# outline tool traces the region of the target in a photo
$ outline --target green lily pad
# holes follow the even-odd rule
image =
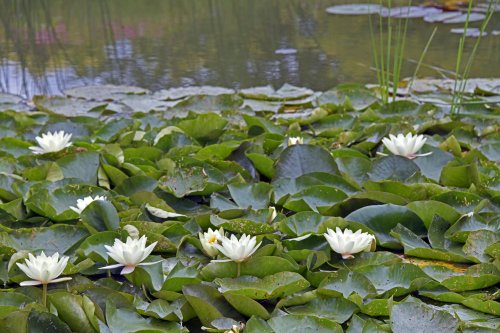
[[[450,251],[450,249],[436,249],[432,248],[425,242],[423,240],[408,229],[399,224],[391,231],[391,235],[400,240],[404,248],[405,255],[421,258],[455,262],[463,262],[467,263],[471,261],[466,259],[464,255],[458,251],[454,252]]]
[[[241,275],[249,275],[261,278],[275,274],[279,272],[295,272],[299,270],[299,266],[294,262],[284,258],[276,256],[257,256],[241,264]],[[205,280],[211,281],[216,278],[235,277],[237,273],[237,265],[233,262],[212,262],[204,267],[201,272],[201,274]]]
[[[347,198],[347,195],[339,189],[332,187],[320,185],[312,186],[295,194],[288,198],[287,202],[283,206],[288,209],[296,212],[305,211],[316,211],[321,213],[326,211],[331,206]]]
[[[431,280],[421,269],[414,265],[402,263],[398,263],[390,266],[366,266],[355,270],[368,278],[376,289],[378,294],[393,295],[398,296],[407,294],[422,287],[430,282]]]
[[[91,321],[93,319],[88,317],[84,309],[84,298],[81,296],[75,295],[65,292],[57,292],[49,294],[49,299],[53,306],[57,309],[58,315],[71,329],[72,331],[76,331],[88,333],[94,333],[95,331]],[[94,312],[90,315],[94,316]]]
[[[413,232],[418,235],[422,235],[426,233],[426,229],[421,219],[415,214],[405,207],[393,205],[386,205],[368,206],[355,211],[347,216],[346,215],[346,220],[354,221],[365,225],[375,232],[377,243],[384,247],[396,249],[400,247],[399,242],[394,239],[390,234],[391,230],[399,223]]]
[[[213,320],[223,317],[226,317],[238,319],[239,317],[217,289],[209,285],[201,284],[196,284],[183,286],[182,292],[194,310],[200,320],[205,326],[209,326]]]
[[[203,142],[216,140],[223,132],[225,126],[227,125],[228,121],[220,116],[216,114],[212,113],[205,114],[199,115],[196,119],[192,119],[181,121],[177,126],[181,129],[187,134],[195,139]]]
[[[328,152],[322,148],[316,146],[301,144],[288,147],[282,153],[276,165],[276,178],[296,178],[309,173],[318,172],[324,172],[328,173],[339,174],[338,168],[334,160]],[[308,161],[315,161],[315,163],[311,163]]]
[[[240,90],[240,94],[244,97],[250,99],[262,100],[273,101],[281,101],[294,100],[301,99],[313,94],[312,90],[306,88],[296,87],[289,84],[285,84],[277,90],[276,90],[271,86],[256,87],[252,88],[248,88]]]
[[[441,283],[445,287],[452,291],[458,292],[482,289],[497,284],[500,280],[500,275],[494,265],[482,264],[480,265],[472,266],[463,272],[464,271],[455,271],[449,268],[441,266],[429,266],[423,267],[424,272],[429,276]]]
[[[269,319],[270,315],[268,311],[261,304],[249,297],[242,295],[226,293],[222,296],[240,313],[248,317],[255,316],[265,319]]]
[[[343,111],[351,111],[349,110],[360,111],[366,109],[377,101],[377,99],[370,90],[361,85],[351,84],[341,84],[333,89],[325,92],[319,96],[318,101],[319,104],[328,109],[333,110],[341,109]],[[346,14],[351,13],[352,15],[365,14],[380,10],[382,7],[378,5],[362,4],[357,4],[355,5],[340,5],[326,8],[328,13],[335,14]]]
[[[374,181],[389,180],[403,181],[409,178],[419,172],[420,170],[416,164],[412,161],[404,157],[394,155],[390,155],[392,156],[383,157],[374,161],[372,165],[372,169],[369,171],[369,175],[370,179]]]
[[[80,245],[77,251],[77,253],[83,257],[89,258],[96,262],[107,263],[108,259],[107,251],[103,245],[113,246],[115,238],[120,238],[120,233],[113,231],[104,231],[92,235],[86,238]]]
[[[47,217],[55,221],[62,221],[71,220],[77,218],[77,214],[70,209],[70,206],[76,206],[77,200],[82,199],[88,196],[106,195],[105,191],[99,188],[87,185],[79,184],[72,184],[68,182],[61,181],[52,183],[40,183],[30,188],[31,195],[25,201],[26,207],[40,215]]]
[[[309,331],[309,332],[328,333],[340,333],[343,331],[341,326],[334,321],[324,318],[320,318],[315,316],[301,315],[285,315],[283,316],[273,317],[268,322],[269,326],[272,328],[273,332],[280,333],[297,333]]]
[[[213,168],[194,166],[188,170],[180,169],[175,175],[162,177],[159,181],[160,182],[159,187],[167,192],[172,194],[177,197],[181,198],[187,195],[207,195],[220,190],[224,187],[225,179],[224,175],[217,169]]]
[[[106,318],[109,329],[113,332],[120,332],[129,333],[145,331],[173,333],[176,332],[188,332],[188,329],[182,328],[180,324],[171,322],[166,322],[149,318],[145,319],[136,312],[126,308],[118,308],[110,301],[108,301],[106,307]]]
[[[162,290],[166,290],[178,292],[182,291],[182,286],[189,284],[195,284],[201,282],[200,273],[195,267],[185,266],[181,263],[179,261],[169,273],[166,278],[164,284],[163,282]]]
[[[347,298],[353,293],[357,294],[363,298],[376,295],[377,291],[368,278],[367,279],[364,275],[354,271],[349,271],[345,269],[340,269],[331,276],[322,281],[317,290],[318,293],[335,297],[342,297]]]
[[[88,205],[82,212],[80,216],[82,222],[92,230],[98,231],[115,230],[119,228],[119,217],[117,212],[115,208],[112,203],[107,200],[95,200]]]
[[[57,252],[61,254],[66,253],[69,249],[89,235],[89,234],[85,228],[71,225],[58,224],[50,227],[30,228],[13,230],[11,233],[0,233],[3,240],[1,243],[5,246],[7,245],[17,251],[25,250],[28,251],[45,251],[48,255]]]
[[[430,306],[409,297],[406,301],[393,305],[390,316],[391,329],[395,332],[447,332],[451,333],[454,332],[458,329],[459,321],[447,312],[435,307]]]
[[[309,282],[303,278],[300,274],[292,272],[280,272],[275,274],[267,276],[261,279],[251,276],[243,276],[235,279],[229,278],[219,278],[214,280],[214,283],[220,286],[219,290],[226,295],[226,293],[246,296],[253,299],[271,299],[286,296],[309,287]]]
[[[341,297],[319,297],[303,305],[289,307],[285,310],[289,313],[297,315],[311,315],[332,320],[340,324],[344,323],[351,317],[353,313],[357,312],[358,308],[355,304],[348,300]]]

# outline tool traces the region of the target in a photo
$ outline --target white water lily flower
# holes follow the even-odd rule
[[[432,152],[427,153],[423,154],[416,154],[423,146],[427,139],[422,135],[417,135],[413,136],[410,132],[405,137],[402,133],[395,136],[390,133],[389,138],[383,138],[382,141],[386,148],[390,151],[395,155],[403,156],[407,158],[412,159],[416,157],[425,156],[432,154]],[[386,154],[380,153],[378,154],[386,156]]]
[[[249,235],[243,234],[238,241],[235,235],[231,235],[231,238],[223,237],[221,239],[221,245],[217,244],[213,244],[214,247],[217,248],[220,252],[233,261],[237,263],[240,263],[246,260],[258,249],[262,242],[256,245],[256,236],[252,237]]]
[[[354,258],[353,254],[358,253],[363,251],[367,252],[370,251],[372,243],[375,239],[375,237],[368,233],[362,233],[361,230],[357,230],[354,234],[351,229],[346,229],[343,231],[337,227],[335,232],[331,229],[328,228],[326,233],[324,235],[330,246],[334,252],[341,254],[343,259]]]
[[[291,137],[289,138],[288,139],[288,146],[299,144],[303,144],[303,138],[301,137]]]
[[[63,149],[72,145],[71,141],[72,133],[65,133],[64,131],[54,132],[55,133],[48,132],[41,135],[41,137],[38,136],[35,138],[39,146],[33,146],[29,147],[33,152],[35,154],[43,154],[53,152],[57,152]]]
[[[141,263],[150,255],[157,243],[155,242],[146,247],[147,237],[143,235],[140,239],[134,239],[129,236],[124,244],[120,239],[115,239],[113,246],[104,245],[107,251],[108,256],[115,260],[119,264],[108,265],[99,269],[111,269],[120,267],[124,267],[120,273],[121,275],[132,273],[135,269],[136,266],[152,265],[161,261]]]
[[[63,257],[59,258],[59,253],[55,253],[51,256],[46,256],[43,251],[36,257],[30,253],[28,255],[29,259],[25,259],[25,264],[16,263],[19,268],[29,277],[34,280],[24,281],[19,284],[23,286],[45,285],[51,283],[55,283],[73,279],[70,277],[66,277],[58,278],[64,270],[68,262],[69,257]]]
[[[169,218],[180,217],[184,217],[187,215],[180,214],[173,212],[169,212],[159,208],[153,206],[149,204],[146,204],[145,206],[149,213],[157,217],[166,219]]]
[[[224,236],[224,231],[222,227],[218,230],[212,230],[210,227],[207,232],[203,233],[199,232],[199,238],[204,251],[208,256],[214,257],[219,253],[217,249],[217,248],[214,247],[214,244],[218,244],[218,241],[222,239]]]
[[[82,199],[78,199],[77,202],[77,207],[72,206],[68,207],[75,212],[79,214],[81,214],[84,209],[90,204],[94,201],[99,200],[106,200],[108,199],[104,196],[94,196],[96,197],[87,196]]]

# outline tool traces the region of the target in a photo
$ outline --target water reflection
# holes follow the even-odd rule
[[[0,2],[0,90],[24,95],[60,93],[63,89],[84,84],[106,83],[135,85],[155,90],[174,86],[199,85],[219,85],[237,88],[267,84],[278,86],[286,82],[322,90],[344,81],[375,82],[375,73],[370,69],[371,57],[368,17],[343,17],[326,14],[324,9],[333,3],[329,0],[288,1],[272,0],[265,1],[245,0],[234,1],[214,0],[201,1],[193,0],[89,0],[80,2],[59,0],[5,0]],[[441,26],[425,60],[432,65],[448,69],[454,68],[454,56],[459,36],[449,34],[450,26]],[[500,37],[489,36],[482,41],[473,72],[473,76],[500,76],[498,51],[500,47]],[[418,59],[433,26],[418,20],[412,20],[409,29],[407,59]],[[500,22],[498,14],[492,19],[491,29],[500,30]],[[403,75],[410,75],[415,65],[407,61]],[[436,75],[436,71],[423,69],[421,75]]]

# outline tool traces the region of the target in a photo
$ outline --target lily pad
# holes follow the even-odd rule
[[[421,219],[407,208],[390,204],[386,205],[368,206],[355,211],[347,216],[346,215],[346,220],[354,221],[365,225],[375,232],[378,244],[388,248],[400,248],[399,242],[396,241],[390,234],[391,230],[396,227],[399,223],[412,231],[418,235],[425,234],[426,230],[424,225]]]
[[[220,286],[219,291],[226,295],[226,293],[246,296],[253,299],[269,299],[281,297],[289,295],[308,287],[310,283],[299,274],[292,272],[281,272],[273,275],[269,275],[261,279],[250,276],[244,276],[234,279],[229,278],[215,279],[213,282]]]
[[[391,328],[395,333],[404,332],[447,332],[451,333],[456,331],[458,329],[459,321],[447,312],[435,307],[430,306],[409,297],[405,302],[401,302],[393,305],[390,316],[391,320]]]
[[[326,9],[327,13],[341,15],[355,15],[374,14],[379,13],[385,8],[375,4],[349,4],[347,5],[338,5],[329,7]]]

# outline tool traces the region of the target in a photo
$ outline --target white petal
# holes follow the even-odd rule
[[[24,281],[20,283],[20,286],[31,286],[39,285],[43,284],[39,281]]]
[[[146,266],[156,264],[161,262],[164,260],[158,260],[160,261],[148,262],[143,262],[137,265],[138,266]]]
[[[103,267],[98,268],[100,269],[112,269],[120,267],[122,267],[125,265],[123,264],[114,264],[112,265],[105,266]]]
[[[133,272],[135,270],[135,266],[125,266],[120,273],[122,275],[128,274]]]
[[[421,157],[428,156],[432,154],[432,152],[428,152],[428,153],[419,154],[415,154],[412,156],[417,157]]]
[[[56,283],[70,280],[73,278],[69,277],[64,277],[60,278],[49,281],[49,283]]]

